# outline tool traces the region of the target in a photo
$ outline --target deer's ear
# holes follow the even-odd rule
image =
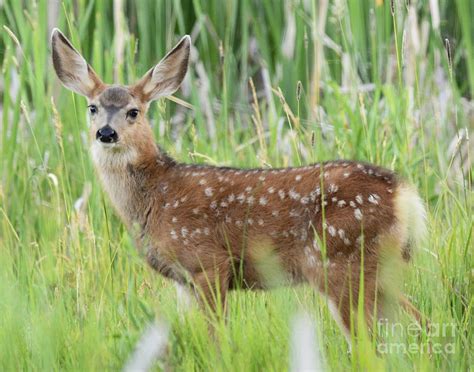
[[[101,80],[78,51],[73,47],[71,43],[56,27],[52,32],[51,39],[53,65],[58,77],[65,87],[77,93],[90,98],[94,96],[104,85]]]
[[[141,96],[144,101],[150,101],[173,94],[180,86],[185,76],[188,69],[188,64],[190,52],[191,39],[187,34],[179,42],[160,62],[146,73],[132,88]]]

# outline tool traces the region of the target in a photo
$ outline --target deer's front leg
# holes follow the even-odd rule
[[[210,315],[225,316],[226,310],[226,299],[229,286],[229,280],[230,268],[227,260],[223,260],[215,264],[204,268],[200,271],[192,275],[192,284],[196,297],[201,308]]]

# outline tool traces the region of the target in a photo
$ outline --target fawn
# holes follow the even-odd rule
[[[347,337],[361,293],[365,320],[370,329],[371,322],[381,315],[391,291],[389,268],[399,268],[395,263],[409,260],[412,247],[419,242],[425,229],[425,208],[415,189],[388,170],[366,163],[340,160],[300,167],[276,169],[242,169],[178,163],[169,157],[156,145],[146,115],[150,101],[175,93],[187,73],[191,40],[187,35],[155,66],[132,86],[106,85],[61,32],[55,28],[52,33],[52,58],[55,71],[65,87],[87,98],[89,106],[91,146],[92,159],[105,190],[117,212],[134,236],[152,269],[195,290],[199,302],[214,312],[224,307],[227,292],[233,288],[264,289],[280,283],[290,285],[307,282],[327,296],[334,316]],[[395,299],[417,315],[417,310],[401,295]]]

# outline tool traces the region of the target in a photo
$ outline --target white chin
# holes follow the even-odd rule
[[[99,141],[93,141],[91,148],[92,157],[96,165],[101,168],[106,167],[114,167],[114,168],[126,166],[129,163],[133,163],[137,156],[136,151],[123,146],[119,142],[115,143],[103,143]]]

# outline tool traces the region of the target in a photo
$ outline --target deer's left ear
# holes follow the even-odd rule
[[[79,52],[73,47],[71,43],[56,27],[52,32],[51,39],[53,65],[57,75],[65,87],[77,93],[90,98],[94,96],[104,85],[100,78],[97,75]]]
[[[179,42],[158,64],[147,72],[132,88],[145,101],[150,101],[173,94],[180,86],[185,76],[188,69],[188,64],[190,52],[191,39],[189,35],[185,35]]]

